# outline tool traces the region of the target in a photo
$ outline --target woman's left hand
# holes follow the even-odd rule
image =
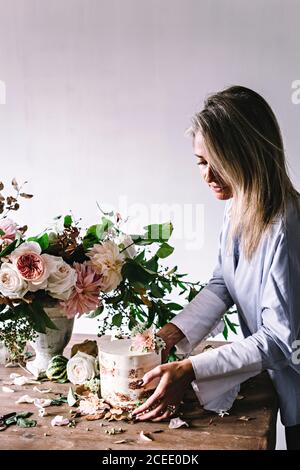
[[[188,358],[182,361],[163,364],[156,367],[144,375],[143,380],[143,385],[148,385],[154,378],[160,378],[159,384],[154,392],[145,403],[133,411],[132,415],[136,417],[137,420],[142,421],[146,420],[159,421],[166,419],[172,416],[181,403],[184,394],[188,386],[195,379],[192,363]],[[151,408],[151,411],[145,412]]]

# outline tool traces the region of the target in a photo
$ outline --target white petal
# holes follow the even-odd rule
[[[14,378],[13,382],[15,384],[13,385],[18,385],[20,386],[34,384],[39,384],[40,382],[38,381],[25,376],[21,376]]]
[[[21,374],[15,373],[11,373],[9,377],[10,377],[10,379],[14,380],[15,378],[20,377],[21,377]]]
[[[43,408],[50,406],[52,401],[51,399],[41,399],[35,398],[34,400],[34,404],[36,407]]]
[[[175,429],[179,428],[183,426],[189,427],[189,426],[185,421],[181,420],[182,419],[178,417],[170,420],[169,427],[171,429]]]
[[[146,435],[145,435],[143,431],[141,431],[139,437],[140,435],[140,440],[146,442],[150,442],[154,440],[152,439]]]
[[[13,393],[16,391],[8,387],[4,386],[3,385],[2,390],[4,393]]]
[[[28,395],[24,395],[20,397],[16,402],[16,404],[27,403],[34,403],[34,398],[33,398]]]
[[[50,393],[51,392],[51,388],[47,389],[41,389],[36,386],[33,388],[33,392],[34,391],[38,392],[42,394],[46,393]]]
[[[57,415],[52,419],[51,424],[53,426],[61,426],[69,424],[69,420],[67,418],[63,418],[63,416],[59,415]]]

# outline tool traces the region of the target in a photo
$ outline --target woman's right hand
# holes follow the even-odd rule
[[[157,336],[158,336],[164,340],[166,344],[166,348],[162,350],[162,363],[166,362],[169,354],[171,350],[180,340],[184,338],[184,335],[182,331],[175,325],[171,323],[169,323],[165,325],[157,332]]]

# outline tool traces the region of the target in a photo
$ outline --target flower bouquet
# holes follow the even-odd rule
[[[155,224],[144,227],[144,233],[140,235],[127,235],[123,229],[124,222],[119,214],[102,212],[98,223],[85,230],[80,229],[79,222],[70,215],[57,217],[54,224],[37,236],[25,237],[27,227],[20,227],[12,220],[7,217],[8,212],[19,208],[18,197],[31,198],[32,196],[23,192],[14,179],[13,187],[16,192],[15,196],[5,198],[0,192],[0,212],[4,213],[0,225],[0,337],[9,349],[13,358],[19,358],[27,341],[35,339],[37,333],[45,334],[49,329],[56,335],[57,325],[49,313],[49,308],[58,309],[65,318],[70,319],[85,314],[92,318],[99,316],[101,321],[99,335],[114,328],[131,330],[140,323],[150,326],[160,327],[172,319],[177,312],[182,309],[182,305],[169,299],[176,289],[179,296],[185,295],[189,302],[206,284],[187,282],[184,274],[179,274],[176,267],[168,268],[163,261],[175,250],[168,242],[173,230],[172,223]]]

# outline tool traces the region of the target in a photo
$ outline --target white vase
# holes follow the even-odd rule
[[[64,315],[63,315],[60,307],[52,307],[50,308],[44,308],[45,311],[57,328],[57,330],[46,328],[46,334],[38,333],[36,339],[29,343],[35,351],[35,358],[32,360],[27,362],[26,367],[36,378],[44,374],[52,357],[56,355],[62,355],[65,348],[71,339],[74,322],[74,319],[69,319]]]

